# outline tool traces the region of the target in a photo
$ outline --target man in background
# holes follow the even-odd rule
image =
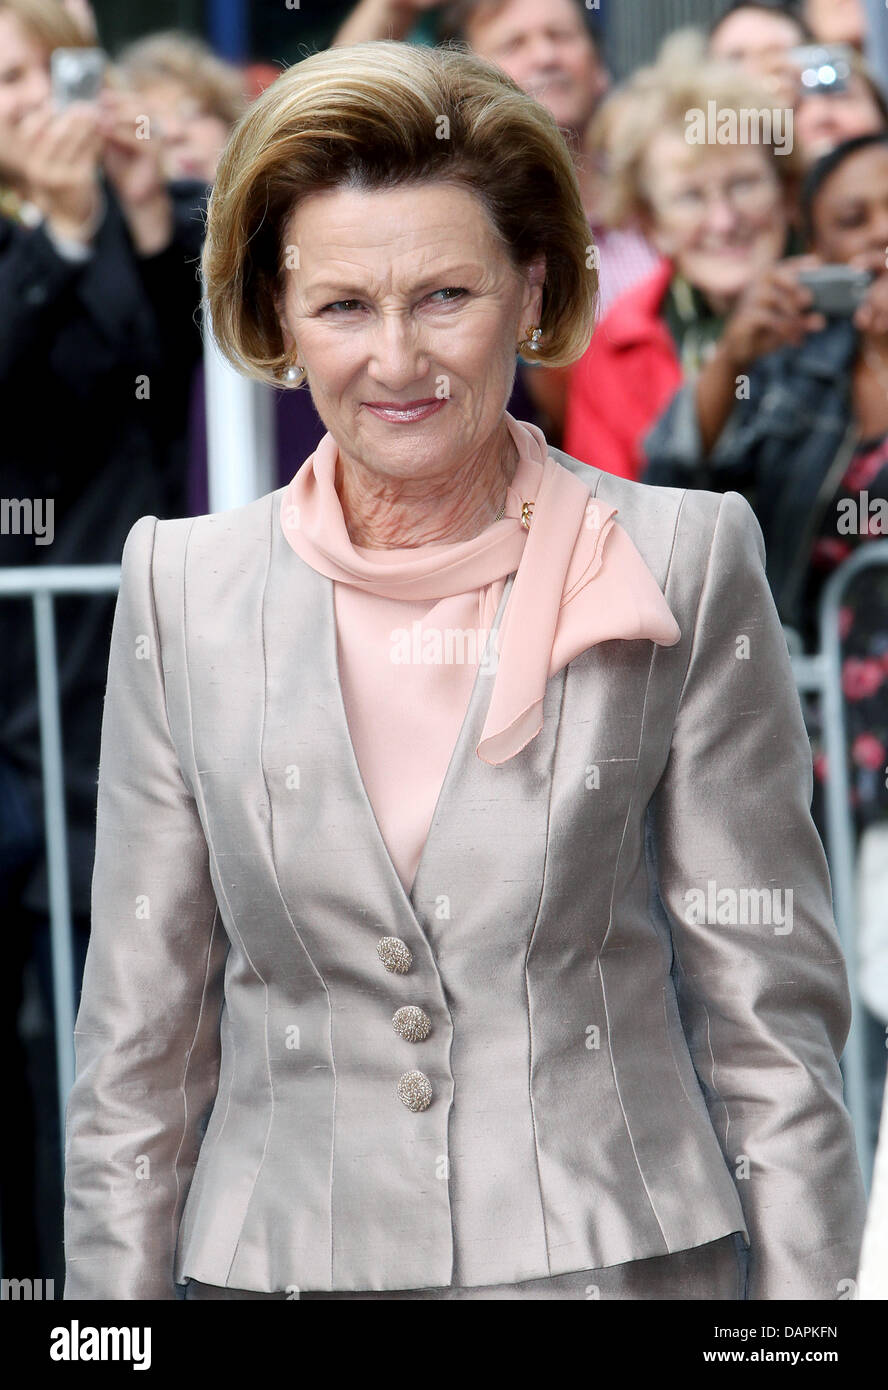
[[[710,56],[739,64],[752,75],[763,78],[774,90],[780,105],[795,107],[799,89],[798,70],[790,55],[793,49],[813,42],[813,34],[794,6],[783,4],[769,4],[764,0],[731,0],[708,29],[708,45]]]

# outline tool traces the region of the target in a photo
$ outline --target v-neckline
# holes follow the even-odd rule
[[[472,733],[478,723],[479,705],[483,697],[482,679],[488,682],[488,692],[492,689],[482,663],[478,664],[465,712],[436,800],[427,835],[420,854],[410,891],[405,888],[382,832],[362,775],[347,717],[340,670],[338,634],[335,610],[335,581],[324,576],[317,575],[326,588],[326,629],[328,636],[327,661],[331,663],[336,691],[336,719],[344,736],[351,776],[356,785],[364,817],[369,826],[377,851],[385,862],[398,894],[412,917],[418,921],[414,895],[435,852],[436,830],[442,808],[452,799],[452,785],[456,778],[458,768],[464,764]],[[515,577],[514,571],[506,577],[499,605],[491,625],[490,636],[491,641],[500,625]]]

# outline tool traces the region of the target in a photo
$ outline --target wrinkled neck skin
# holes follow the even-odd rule
[[[398,478],[372,470],[362,463],[339,454],[335,474],[335,484],[352,544],[375,549],[412,548],[430,544],[453,543],[472,539],[494,521],[502,507],[518,462],[518,451],[504,418],[492,437],[444,476]]]

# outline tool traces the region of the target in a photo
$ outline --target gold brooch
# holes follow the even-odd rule
[[[521,512],[520,521],[522,526],[525,530],[529,530],[533,514],[534,505],[534,501],[523,501],[521,507]]]

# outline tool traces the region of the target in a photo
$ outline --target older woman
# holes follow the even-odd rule
[[[611,219],[618,224],[634,220],[644,231],[662,258],[651,274],[616,301],[599,324],[587,352],[569,374],[564,447],[580,459],[635,481],[645,468],[642,440],[681,383],[693,379],[717,344],[729,316],[754,276],[786,254],[790,247],[793,201],[800,162],[792,144],[792,127],[769,90],[730,64],[700,64],[696,44],[677,34],[654,66],[640,70],[618,96],[618,113],[610,125]],[[715,108],[725,142],[693,113],[708,113]]]
[[[551,115],[477,57],[380,42],[310,56],[268,89],[233,131],[212,196],[204,265],[215,330],[230,360],[267,381],[306,381],[329,433],[288,485],[235,511],[167,523],[143,516],[127,538],[109,668],[99,786],[93,929],[77,1026],[78,1068],[67,1120],[66,1298],[251,1298],[840,1298],[856,1272],[865,1201],[838,1064],[850,1010],[823,852],[808,811],[812,770],[783,635],[766,585],[759,528],[742,497],[634,486],[548,449],[543,435],[505,414],[518,353],[560,365],[580,355],[590,334],[595,284],[575,170]]]

